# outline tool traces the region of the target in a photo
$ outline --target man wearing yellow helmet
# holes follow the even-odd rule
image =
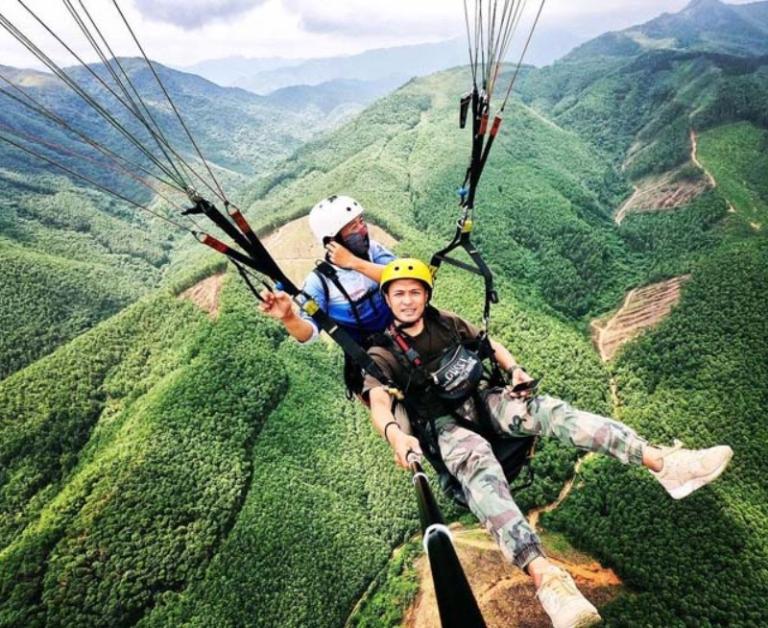
[[[472,511],[497,539],[506,558],[533,576],[539,600],[556,626],[588,625],[600,619],[596,608],[581,595],[569,575],[546,559],[539,539],[512,498],[508,483],[489,441],[480,433],[483,420],[492,428],[484,432],[492,439],[536,435],[551,436],[578,448],[610,455],[625,463],[646,466],[672,497],[678,500],[718,477],[731,459],[732,449],[726,445],[703,450],[686,450],[680,446],[656,448],[620,422],[573,408],[567,402],[545,395],[534,395],[534,381],[500,343],[490,340],[494,360],[509,374],[508,385],[483,388],[483,369],[477,348],[481,330],[455,315],[429,306],[433,286],[431,270],[418,259],[398,259],[385,266],[379,285],[396,319],[376,346],[369,348],[370,355],[388,378],[402,390],[413,430],[413,435],[391,413],[391,399],[383,383],[367,374],[362,392],[370,401],[372,422],[394,451],[396,463],[407,469],[409,455],[425,452],[438,456],[448,471],[459,481]]]

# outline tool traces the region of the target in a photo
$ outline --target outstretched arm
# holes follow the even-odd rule
[[[508,371],[518,364],[516,360],[508,350],[500,343],[492,339],[489,339],[493,350],[494,351],[496,360],[502,369]]]
[[[407,458],[410,451],[412,451],[419,455],[423,454],[417,438],[402,431],[391,410],[391,397],[384,387],[378,387],[370,390],[369,397],[371,409],[371,420],[374,427],[381,436],[385,438],[394,452],[396,463],[403,468],[407,469],[409,465]]]
[[[263,300],[259,306],[260,310],[269,316],[281,322],[285,327],[289,334],[302,343],[306,342],[313,336],[314,330],[312,324],[300,317],[293,308],[293,302],[287,293],[281,291],[271,292],[267,290],[263,290],[260,295]]]

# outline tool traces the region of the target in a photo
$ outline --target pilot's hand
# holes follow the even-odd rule
[[[535,390],[535,380],[522,368],[515,368],[512,374],[512,379],[510,384],[510,388],[515,395],[525,398],[530,397]]]

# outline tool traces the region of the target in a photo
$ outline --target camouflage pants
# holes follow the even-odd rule
[[[442,416],[436,422],[439,449],[447,468],[461,483],[471,510],[496,540],[507,559],[523,569],[534,558],[544,555],[539,538],[531,528],[510,494],[509,485],[488,441],[478,434],[458,425],[451,416]],[[608,454],[627,464],[642,464],[642,453],[646,442],[628,427],[612,419],[575,409],[564,401],[548,396],[540,396],[527,401],[515,398],[505,389],[490,391],[487,401],[494,430],[504,436],[538,435],[554,437],[580,449]]]

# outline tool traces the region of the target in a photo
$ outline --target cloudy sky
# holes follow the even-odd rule
[[[172,66],[187,66],[203,60],[230,56],[307,58],[354,54],[368,49],[442,40],[465,34],[462,0],[212,0],[117,0],[151,58]],[[540,24],[540,46],[549,41],[567,47],[608,30],[616,30],[645,21],[664,12],[677,12],[690,0],[593,0],[588,3],[575,0],[547,0]],[[4,0],[0,5],[0,14],[14,23],[58,62],[67,65],[75,63],[25,10],[23,3],[33,10],[88,61],[97,60],[61,0]],[[118,55],[135,56],[136,52],[111,0],[68,0],[77,7],[82,3],[101,26]],[[17,67],[40,67],[25,49],[0,28],[0,63]],[[531,17],[538,6],[538,0],[528,0],[528,13]],[[730,0],[735,4],[749,0]]]

